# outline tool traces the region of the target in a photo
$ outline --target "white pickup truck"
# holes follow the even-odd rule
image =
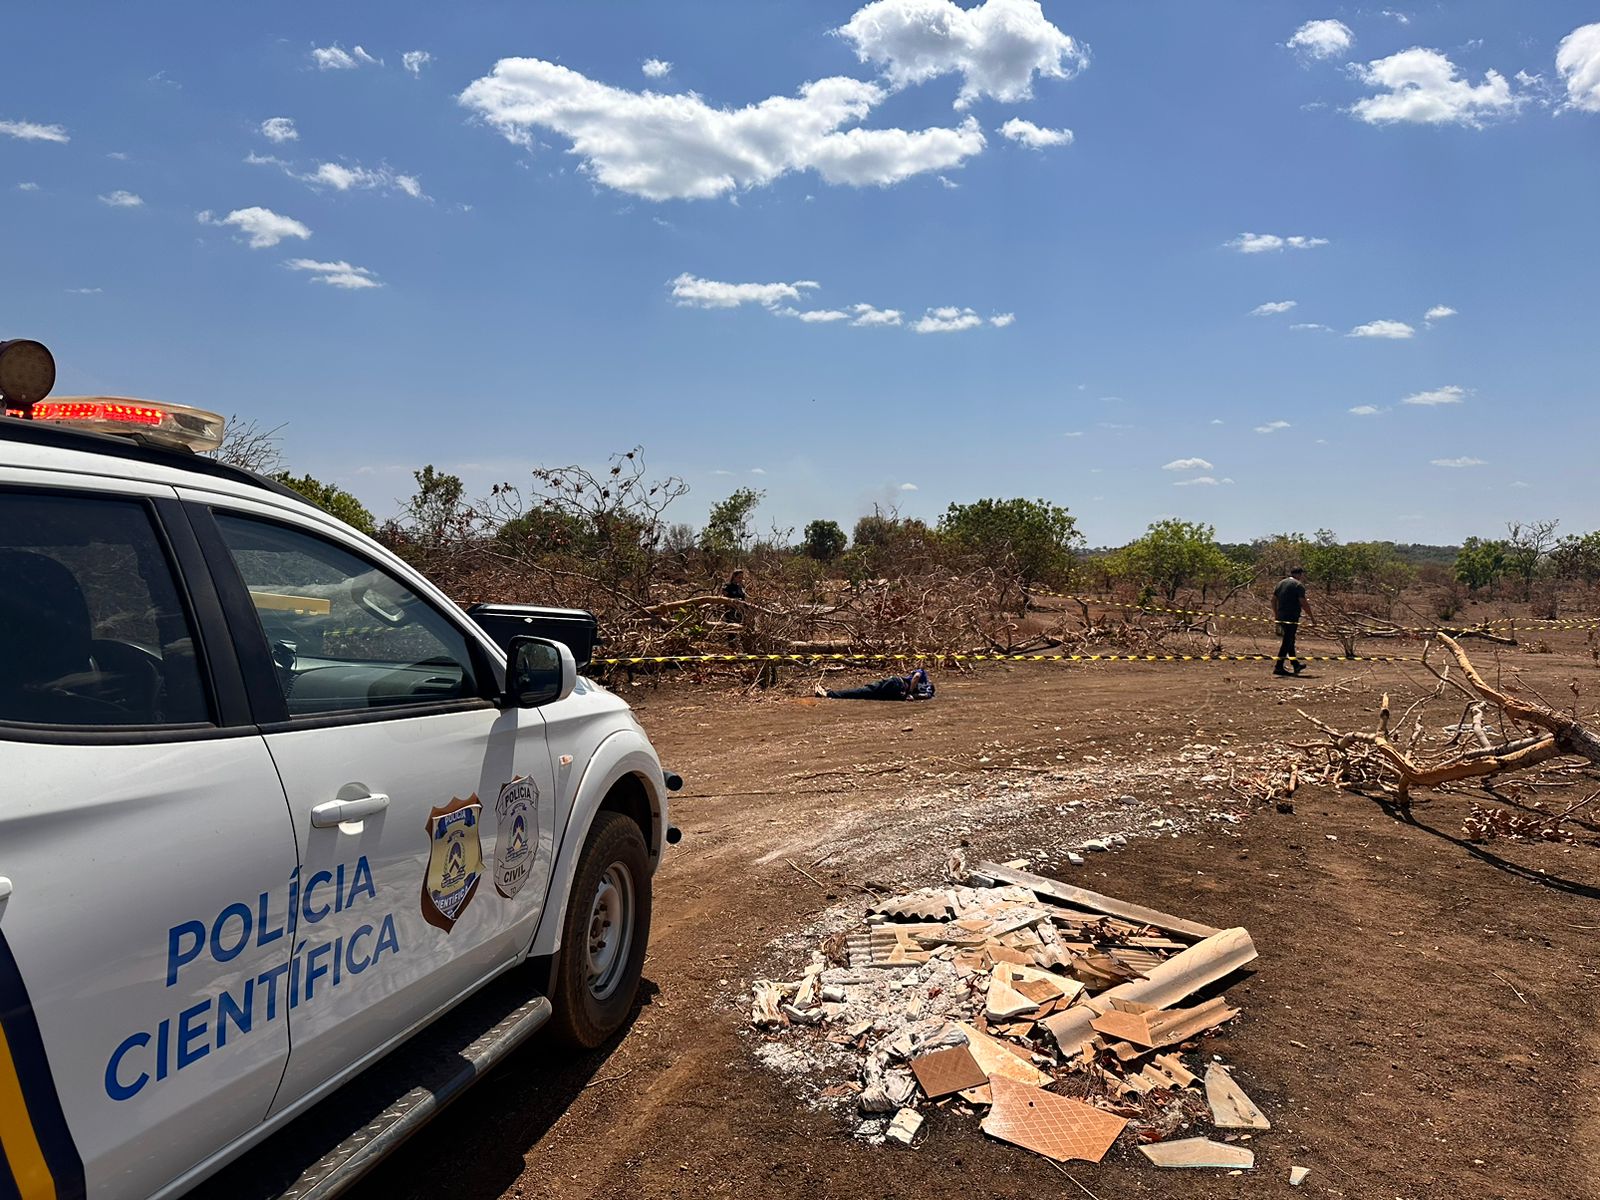
[[[54,366],[38,343],[0,344],[0,572],[0,1198],[173,1197],[200,1188],[214,1196],[326,1197],[346,1187],[474,1079],[547,1022],[567,1042],[594,1047],[622,1028],[633,1005],[650,925],[652,875],[669,840],[667,792],[677,786],[624,702],[579,675],[569,644],[537,635],[498,640],[404,562],[278,484],[194,454],[221,439],[221,419],[187,407],[103,397],[45,400]],[[500,622],[540,633],[541,609]]]

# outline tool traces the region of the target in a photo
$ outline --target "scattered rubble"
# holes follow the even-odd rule
[[[1062,1163],[1073,1158],[1097,1163],[1127,1129],[1151,1161],[1163,1166],[1251,1168],[1255,1159],[1249,1149],[1186,1135],[1207,1125],[1219,1131],[1269,1129],[1269,1121],[1219,1061],[1184,1065],[1200,1037],[1240,1014],[1222,994],[1188,1002],[1257,958],[1247,930],[1214,927],[1026,872],[1024,859],[1005,866],[967,863],[954,853],[948,867],[959,882],[875,901],[859,923],[828,935],[796,982],[757,981],[752,989],[751,1024],[768,1034],[763,1048],[786,1044],[835,1081],[814,1093],[817,1103],[852,1106],[858,1113],[857,1137],[912,1146],[930,1106],[981,1116],[984,1132]]]

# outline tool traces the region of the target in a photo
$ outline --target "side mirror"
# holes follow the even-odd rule
[[[529,708],[543,705],[567,698],[575,689],[577,674],[576,661],[570,649],[564,644],[540,637],[521,636],[511,639],[507,662],[507,685],[504,702],[507,707]]]

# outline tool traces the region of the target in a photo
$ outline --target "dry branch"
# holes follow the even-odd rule
[[[1394,791],[1402,806],[1408,805],[1413,788],[1436,788],[1449,783],[1526,769],[1558,757],[1574,755],[1600,766],[1600,734],[1546,705],[1489,686],[1458,643],[1448,635],[1438,634],[1435,639],[1450,652],[1466,683],[1450,680],[1448,673],[1429,666],[1442,686],[1450,684],[1465,692],[1471,701],[1471,729],[1478,744],[1464,749],[1457,748],[1464,717],[1455,734],[1441,749],[1428,753],[1424,737],[1414,730],[1404,750],[1390,740],[1390,696],[1383,695],[1376,729],[1371,732],[1338,730],[1300,709],[1300,715],[1325,735],[1325,742],[1300,744],[1296,747],[1321,762],[1327,781],[1339,786],[1380,786]],[[1503,724],[1531,726],[1540,731],[1493,739],[1483,724],[1483,707],[1492,705],[1502,716]]]

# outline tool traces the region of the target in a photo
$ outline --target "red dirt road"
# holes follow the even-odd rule
[[[730,692],[728,682],[626,688],[666,760],[689,779],[673,815],[686,834],[660,873],[644,1004],[624,1037],[595,1055],[568,1056],[537,1040],[467,1095],[358,1189],[360,1200],[436,1197],[1047,1197],[1084,1195],[1048,1161],[985,1138],[972,1117],[934,1110],[915,1149],[861,1145],[847,1117],[806,1107],[807,1083],[761,1066],[747,1018],[750,980],[790,972],[809,947],[797,933],[836,902],[859,903],[864,880],[916,887],[939,881],[947,849],[966,840],[970,856],[1060,863],[1066,846],[1092,834],[1173,817],[1191,830],[1179,837],[1147,836],[1058,873],[1071,881],[1218,925],[1247,925],[1262,957],[1228,992],[1244,1013],[1205,1048],[1224,1057],[1275,1127],[1253,1138],[1254,1173],[1163,1172],[1146,1164],[1125,1136],[1100,1165],[1072,1164],[1070,1174],[1097,1197],[1342,1196],[1423,1199],[1464,1196],[1565,1200],[1600,1196],[1599,1033],[1600,848],[1559,846],[1463,842],[1467,795],[1425,796],[1408,819],[1365,798],[1302,786],[1292,815],[1255,808],[1238,824],[1206,818],[1222,791],[1184,747],[1224,746],[1244,762],[1306,732],[1297,705],[1344,726],[1369,726],[1381,691],[1414,698],[1432,682],[1410,665],[1321,664],[1302,681],[1272,680],[1263,664],[998,668],[942,680],[930,705],[843,704]],[[1593,715],[1600,673],[1572,634],[1564,654],[1500,653],[1501,668],[1522,671],[1543,693]],[[1290,1164],[1312,1168],[1303,1188],[1287,1187]],[[1428,711],[1435,724],[1457,719],[1445,700]],[[1580,778],[1548,800],[1586,794]]]

